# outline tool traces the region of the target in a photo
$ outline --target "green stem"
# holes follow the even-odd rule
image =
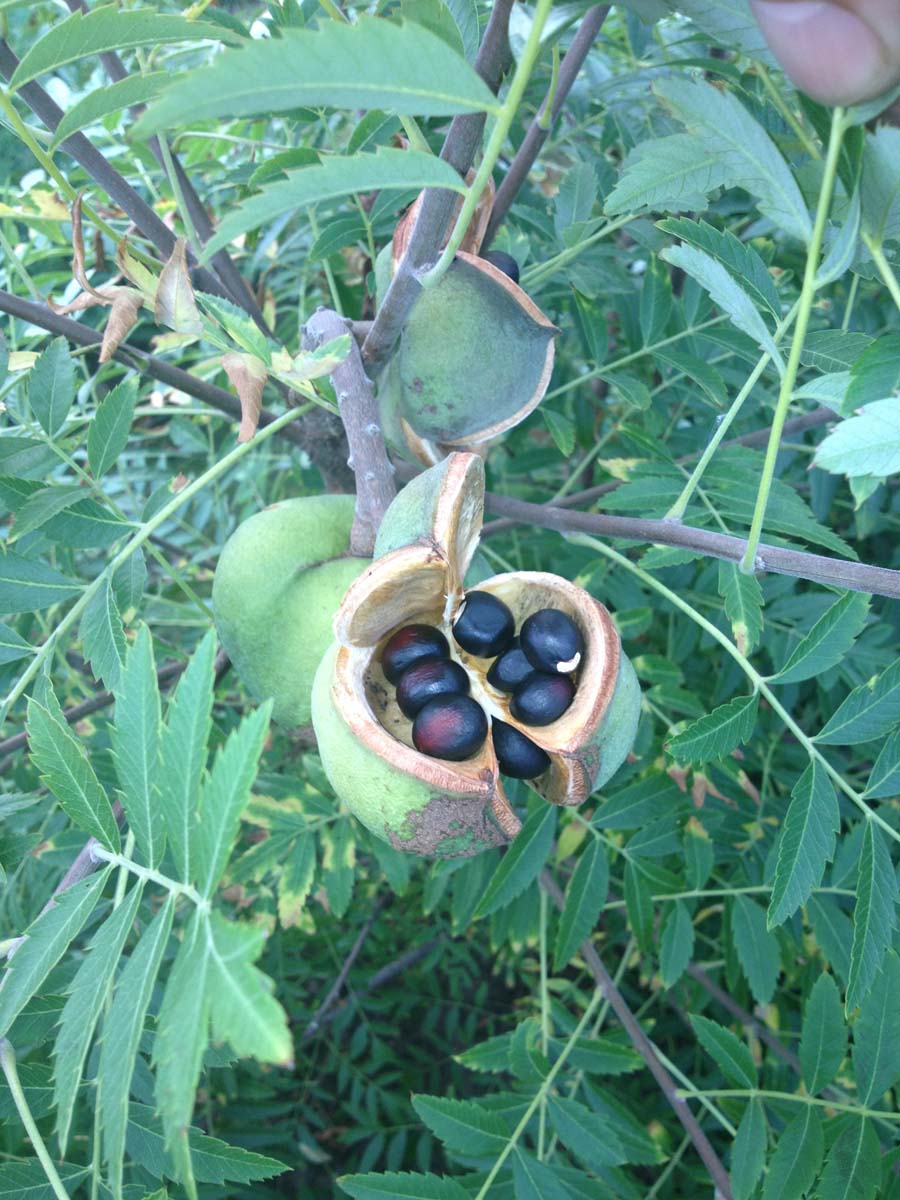
[[[772,360],[769,353],[765,352],[717,427],[713,436],[700,458],[680,495],[666,514],[665,519],[675,521],[682,520],[689,502],[712,458],[762,374]],[[775,330],[773,340],[777,343],[793,321],[797,313],[798,303],[791,310]]]
[[[560,58],[558,44],[554,44],[552,50],[551,81],[538,120],[538,127],[542,130],[546,131],[550,129],[553,117],[553,109],[557,93]]]
[[[488,184],[518,110],[526,87],[540,52],[541,34],[552,7],[553,0],[538,0],[527,40],[504,101],[497,116],[486,150],[474,181],[467,190],[458,216],[447,244],[436,264],[418,279],[422,286],[428,288],[436,285],[447,271],[462,241],[481,196]]]
[[[797,309],[796,325],[786,368],[781,383],[745,554],[740,566],[745,573],[753,573],[755,566],[757,549],[761,538],[765,514],[773,479],[783,429],[794,388],[816,290],[815,282],[821,255],[823,239],[833,192],[845,127],[845,110],[837,106],[833,112],[829,142],[812,235],[807,254],[802,287]]]
[[[182,883],[136,862],[126,855],[106,850],[105,848],[98,846],[93,849],[93,857],[124,869],[146,883],[155,883],[174,895],[183,895],[192,901],[197,908],[205,912],[209,910],[209,901],[203,897],[191,885]]]
[[[697,1089],[689,1078],[660,1050],[656,1043],[652,1043],[655,1053],[670,1072],[683,1085],[684,1091],[679,1091],[677,1095],[685,1095],[698,1101],[733,1139],[736,1135],[737,1131],[735,1127],[712,1101],[713,1092]]]
[[[773,82],[766,68],[760,63],[756,63],[755,68],[763,86],[781,115],[789,126],[794,132],[803,147],[812,158],[820,160],[822,156],[820,149],[810,137]]]
[[[890,1111],[873,1109],[858,1105],[804,1095],[763,1089],[721,1089],[719,1090],[706,1090],[695,1095],[722,1098],[743,1098],[792,1102],[850,1113],[861,1118],[867,1117],[892,1122],[900,1122],[900,1113]],[[686,1097],[695,1093],[685,1093]]]
[[[104,569],[82,592],[79,598],[51,631],[25,670],[0,706],[0,725],[5,720],[12,705],[18,700],[54,649],[57,642],[80,618],[93,596],[111,575],[139,549],[161,525],[206,486],[222,475],[260,444],[313,407],[309,404],[286,412],[270,424],[258,430],[252,440],[238,445],[202,475],[188,485],[141,527],[119,552],[113,557]]]
[[[547,959],[547,940],[548,898],[545,891],[540,891],[540,921],[539,944],[541,1024],[541,1046],[543,1055],[548,1058],[550,1025],[549,1016],[549,1001]],[[546,1105],[542,1100],[540,1107],[539,1120],[538,1153],[538,1161],[545,1161]]]
[[[183,190],[175,168],[168,142],[165,136],[160,136],[158,140],[159,147],[168,180],[172,189],[178,211],[186,232],[189,245],[194,254],[199,258],[203,250],[203,244],[199,236],[184,198]]]
[[[900,283],[883,251],[881,243],[875,240],[871,235],[864,233],[863,240],[869,250],[883,280],[899,311],[900,309]]]
[[[536,265],[523,273],[522,286],[530,289],[561,267],[578,258],[584,251],[635,219],[635,215],[629,213],[608,222],[593,234],[576,244],[564,250],[542,263]]]
[[[0,1061],[14,1104],[55,1196],[60,1200],[71,1200],[58,1173],[32,1115],[18,1075],[14,1047],[3,1037],[0,1041]]]

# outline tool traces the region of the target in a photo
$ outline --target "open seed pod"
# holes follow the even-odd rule
[[[478,202],[460,245],[460,250],[473,254],[478,254],[488,226],[495,195],[495,187],[491,180]],[[409,208],[396,226],[392,242],[392,255],[394,270],[404,254],[423,203],[425,193],[423,191]],[[446,243],[463,203],[464,198],[460,195],[456,200],[446,234],[442,241],[441,250]],[[476,177],[475,169],[470,169],[466,176],[466,184],[471,186]]]
[[[437,286],[423,290],[404,326],[394,354],[377,384],[383,430],[392,445],[426,463],[436,462],[454,448],[478,446],[522,421],[538,404],[547,390],[553,367],[555,327],[517,284],[489,261],[461,250]]]
[[[338,796],[365,825],[397,848],[439,857],[470,855],[514,837],[520,825],[504,793],[495,735],[499,728],[506,738],[524,735],[543,765],[531,784],[549,802],[576,806],[619,768],[633,742],[640,708],[639,686],[607,610],[584,591],[559,576],[541,572],[506,573],[479,582],[477,590],[464,593],[462,580],[476,548],[483,517],[484,467],[478,455],[455,453],[408,485],[392,504],[384,520],[373,564],[351,584],[334,619],[337,642],[322,660],[313,690],[313,721],[325,770]],[[498,651],[481,654],[465,650],[461,644],[466,610],[486,594],[488,607],[500,599],[518,630],[531,615],[550,608],[577,631],[580,650],[553,675],[534,670],[528,679],[568,693],[568,707],[554,719],[535,725],[513,716],[521,690],[508,694],[487,680]],[[487,736],[461,760],[454,744],[445,758],[422,752],[423,739],[436,731],[460,695],[428,701],[412,720],[401,707],[414,666],[398,661],[394,649],[412,626],[426,626],[424,640],[446,641],[447,653],[438,649],[435,672],[458,676],[457,663],[468,679],[467,712],[483,711]]]

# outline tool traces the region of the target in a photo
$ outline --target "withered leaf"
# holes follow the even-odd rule
[[[222,355],[222,365],[230,382],[237,392],[240,400],[242,417],[238,434],[238,441],[243,443],[251,440],[257,428],[262,402],[262,394],[268,372],[265,364],[255,356],[232,351]]]
[[[180,333],[200,334],[203,329],[203,323],[195,300],[187,262],[187,242],[180,237],[176,242],[170,257],[163,267],[158,281],[154,298],[154,313],[156,321]]]

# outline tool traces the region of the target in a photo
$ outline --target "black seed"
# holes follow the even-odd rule
[[[492,722],[492,736],[500,771],[509,777],[521,779],[532,779],[546,771],[550,765],[550,759],[543,750],[523,734],[510,725],[495,719]]]
[[[449,644],[443,634],[437,629],[424,624],[413,624],[404,627],[391,636],[381,652],[381,664],[385,675],[390,683],[396,685],[405,671],[415,663],[429,660],[449,658]]]
[[[496,267],[516,283],[518,283],[520,275],[519,265],[515,258],[503,251],[495,250],[485,252],[482,257]]]
[[[535,671],[522,683],[513,695],[510,705],[510,713],[525,725],[545,726],[558,719],[569,707],[575,695],[575,686],[570,676],[559,674],[552,675]]]
[[[515,624],[512,612],[502,601],[488,593],[476,590],[466,593],[461,610],[453,626],[453,634],[458,644],[467,652],[480,657],[495,657],[508,648],[513,641],[515,630]]]
[[[470,689],[469,676],[463,667],[455,661],[436,659],[416,663],[403,674],[397,687],[396,697],[401,711],[411,719],[430,701],[441,696],[456,695],[466,695]]]
[[[575,670],[581,662],[584,650],[583,636],[575,623],[568,615],[558,610],[547,608],[530,615],[523,624],[520,635],[522,650],[532,666],[542,671],[568,673]]]
[[[533,665],[529,662],[516,640],[512,647],[495,660],[487,674],[487,682],[500,691],[511,693],[534,669]]]
[[[416,749],[427,756],[460,762],[473,756],[482,746],[487,735],[488,726],[485,714],[478,703],[469,696],[439,697],[430,701],[420,710],[413,723],[412,736]]]

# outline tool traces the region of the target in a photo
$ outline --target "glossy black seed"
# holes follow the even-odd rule
[[[584,641],[581,633],[574,621],[561,610],[546,608],[538,611],[527,618],[521,629],[520,642],[525,655],[534,668],[542,671],[568,673],[575,670],[580,664],[584,650]]]
[[[487,682],[500,691],[511,693],[535,669],[525,656],[516,639],[512,647],[506,651],[494,661],[487,674]]]
[[[419,662],[411,667],[403,674],[397,687],[396,699],[401,710],[408,718],[413,718],[428,702],[441,696],[466,695],[470,689],[469,675],[459,663],[449,660],[436,659]]]
[[[488,726],[486,715],[478,703],[469,696],[440,697],[430,701],[420,711],[413,722],[412,737],[416,749],[427,756],[460,762],[473,756],[482,746],[487,736]]]
[[[458,644],[467,652],[480,657],[495,657],[508,648],[514,639],[515,625],[513,614],[504,602],[488,593],[475,590],[466,594],[459,614],[453,626],[453,634]]]
[[[413,664],[428,660],[449,658],[449,644],[443,634],[437,629],[424,624],[413,624],[404,627],[392,635],[382,650],[381,663],[385,675],[390,683],[396,685],[405,671]]]
[[[485,252],[482,257],[500,270],[516,283],[518,283],[520,275],[519,265],[515,258],[503,251],[495,250]]]
[[[492,723],[492,735],[500,772],[510,777],[521,779],[532,779],[546,771],[550,765],[550,759],[543,750],[523,734],[510,725],[495,719]]]
[[[516,719],[527,725],[542,726],[547,725],[558,719],[570,706],[576,690],[570,675],[544,673],[535,671],[522,683],[513,695],[509,710]]]

